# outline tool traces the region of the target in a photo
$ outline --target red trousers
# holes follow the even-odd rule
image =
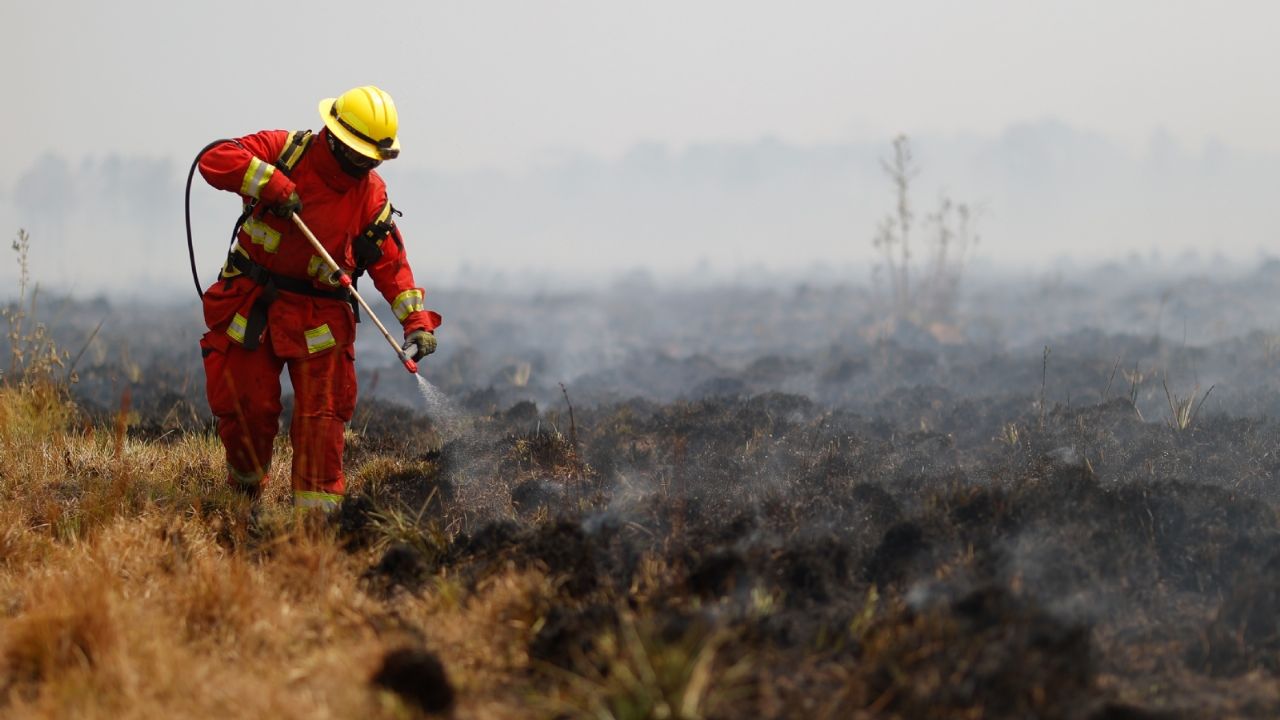
[[[342,465],[345,423],[351,419],[357,397],[353,346],[339,346],[313,356],[285,359],[276,355],[268,338],[252,351],[224,341],[225,335],[210,333],[201,341],[210,408],[218,420],[218,431],[226,452],[230,484],[248,492],[259,492],[267,481],[280,414],[281,374],[286,365],[295,392],[290,437],[293,453],[291,480],[296,504],[308,506],[333,506],[346,489]]]

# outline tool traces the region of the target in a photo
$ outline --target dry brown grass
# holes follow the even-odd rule
[[[188,717],[406,718],[416,712],[367,682],[388,650],[408,644],[425,645],[440,655],[459,694],[458,717],[523,717],[529,662],[524,650],[555,589],[539,571],[500,569],[471,588],[442,575],[422,594],[368,592],[359,577],[376,559],[377,547],[355,553],[343,548],[331,527],[292,515],[282,481],[275,481],[251,530],[246,505],[222,490],[222,452],[216,437],[195,434],[155,442],[131,439],[123,428],[83,427],[76,410],[55,387],[0,387],[0,714],[7,718]],[[356,487],[397,465],[385,459],[352,478]],[[287,477],[287,447],[276,458],[276,478]]]

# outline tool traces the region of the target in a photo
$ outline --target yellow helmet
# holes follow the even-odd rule
[[[398,156],[401,147],[397,138],[398,115],[393,101],[389,94],[375,86],[363,86],[348,91],[336,98],[326,98],[319,103],[319,111],[326,126],[333,135],[358,153],[375,160],[389,160]]]

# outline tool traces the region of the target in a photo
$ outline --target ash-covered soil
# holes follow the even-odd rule
[[[639,402],[576,410],[574,427],[561,412],[532,417],[519,409],[478,420],[471,431],[430,455],[432,471],[415,482],[447,498],[429,513],[455,528],[447,544],[429,557],[397,546],[369,571],[380,587],[416,592],[430,573],[461,575],[472,588],[512,565],[549,571],[560,593],[528,650],[534,659],[575,672],[593,661],[601,638],[619,630],[620,613],[636,611],[657,624],[662,638],[723,633],[722,670],[747,657],[752,670],[735,716],[814,717],[860,708],[885,717],[1267,717],[1280,711],[1275,679],[1280,648],[1280,546],[1271,474],[1280,445],[1274,422],[1210,417],[1181,430],[1142,420],[1126,398],[1039,414],[1033,405],[1012,413],[1006,401],[943,402],[931,427],[825,408],[806,397],[773,393],[738,399],[708,399],[659,405]],[[902,392],[903,406],[929,395]],[[401,493],[384,485],[371,493]]]
[[[597,294],[487,298],[475,293],[444,294],[440,355],[427,363],[427,376],[456,401],[454,417],[424,417],[411,384],[380,359],[376,342],[361,344],[363,400],[352,425],[348,467],[390,453],[419,469],[382,479],[349,498],[335,522],[352,548],[368,544],[376,507],[410,507],[434,542],[395,544],[365,573],[369,593],[429,593],[431,577],[460,578],[470,588],[511,567],[534,567],[552,575],[557,593],[528,645],[534,682],[554,686],[563,675],[600,677],[619,637],[644,636],[648,642],[715,648],[712,673],[728,691],[710,715],[726,717],[964,717],[1141,718],[1272,717],[1280,714],[1280,534],[1276,477],[1280,464],[1280,338],[1263,309],[1280,295],[1266,268],[1219,281],[1195,277],[1129,278],[1113,269],[1074,284],[1060,279],[976,288],[953,326],[928,328],[877,323],[865,293],[853,287],[671,292],[650,286]],[[206,427],[197,354],[170,345],[137,343],[126,361],[110,346],[78,367],[83,406],[105,418],[120,411],[126,388],[133,432],[160,437]],[[141,337],[107,329],[99,338]]]

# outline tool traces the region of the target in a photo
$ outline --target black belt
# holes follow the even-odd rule
[[[251,308],[245,327],[243,347],[248,350],[256,349],[266,325],[268,308],[276,298],[278,290],[317,298],[337,300],[350,303],[355,314],[355,321],[359,322],[358,307],[355,300],[346,289],[325,290],[315,287],[310,281],[274,273],[242,254],[233,250],[229,255],[228,262],[245,276],[257,284],[264,286],[265,290]]]

